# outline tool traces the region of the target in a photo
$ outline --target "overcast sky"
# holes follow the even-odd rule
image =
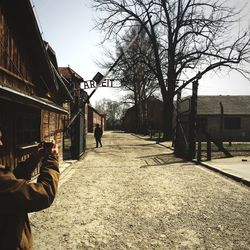
[[[69,66],[84,78],[84,80],[91,80],[97,71],[104,72],[96,66],[96,61],[101,59],[103,55],[103,48],[99,45],[102,39],[102,34],[98,31],[93,29],[95,25],[94,20],[96,13],[94,9],[90,8],[92,0],[30,0],[33,2],[36,15],[40,24],[40,28],[43,33],[43,39],[48,41],[56,53],[59,66]],[[243,78],[238,72],[229,74],[225,73],[221,75],[207,75],[200,80],[199,91],[200,95],[248,95],[250,94],[250,82]],[[121,97],[122,91],[109,88],[99,88],[93,96],[91,102],[93,104],[104,97],[116,100]],[[245,23],[249,24],[250,16],[250,3],[247,9],[245,9],[246,15]],[[247,2],[247,0],[229,0],[227,1],[237,5],[241,2]]]

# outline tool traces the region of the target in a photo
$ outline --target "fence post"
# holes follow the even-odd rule
[[[158,137],[156,140],[156,144],[159,144],[160,142],[160,132],[159,130]],[[156,133],[156,135],[157,135],[157,134]]]
[[[179,155],[181,150],[180,145],[180,137],[179,139],[180,135],[180,120],[179,122],[180,108],[181,94],[181,90],[180,89],[177,93],[177,97],[176,108],[177,112],[176,110],[176,123],[175,134],[174,147],[174,151],[175,155]]]
[[[220,128],[219,132],[220,130],[219,134],[220,132],[219,139],[220,137],[219,141],[220,139],[219,143],[221,144],[221,147],[223,147],[223,139],[225,138],[223,138],[224,122],[224,108],[222,102],[220,102]]]
[[[210,161],[211,159],[211,142],[208,138],[207,140],[207,160]]]
[[[197,161],[200,162],[201,162],[201,154],[202,144],[200,140],[198,142],[198,146],[197,157]]]
[[[189,125],[190,123],[189,134],[189,147],[187,159],[191,160],[195,157],[196,145],[196,124],[197,108],[197,104],[198,80],[195,80],[193,83],[193,91],[191,99],[191,105],[190,116],[190,120]]]

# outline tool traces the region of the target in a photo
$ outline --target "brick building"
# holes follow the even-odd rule
[[[106,113],[100,112],[95,109],[90,105],[88,105],[88,132],[89,132],[93,133],[96,124],[99,124],[103,130],[104,131],[106,127]]]
[[[163,116],[162,118],[163,112],[163,102],[154,97],[151,97],[146,100],[144,108],[144,112],[142,112],[138,114],[138,118],[136,118],[136,107],[134,106],[128,109],[123,119],[122,127],[124,131],[129,132],[135,132],[137,131],[137,127],[138,125],[136,124],[139,118],[139,116],[143,116],[143,118],[141,122],[145,124],[141,124],[144,128],[144,130],[147,130],[162,131],[163,121]]]

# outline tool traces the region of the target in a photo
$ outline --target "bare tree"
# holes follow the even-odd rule
[[[95,107],[97,110],[101,110],[107,114],[106,119],[107,117],[107,128],[110,129],[119,129],[121,125],[121,120],[124,113],[127,108],[127,104],[123,103],[124,102],[113,101],[109,99],[104,98],[96,103]]]
[[[114,74],[122,80],[121,85],[124,89],[132,93],[135,107],[136,129],[137,132],[145,132],[147,128],[147,120],[146,99],[153,95],[159,87],[157,82],[155,81],[155,77],[150,67],[149,68],[147,62],[152,56],[151,44],[145,32],[141,32],[138,38],[117,65],[116,70],[114,70]],[[128,31],[126,36],[123,36],[118,49],[120,50],[128,45],[138,31],[135,27],[132,30]],[[150,66],[152,67],[152,63]]]
[[[249,71],[244,68],[244,63],[249,63],[250,47],[249,31],[233,31],[235,24],[239,22],[240,14],[240,10],[226,6],[226,1],[216,0],[128,0],[119,1],[114,0],[94,0],[96,8],[102,11],[107,17],[99,19],[99,28],[106,30],[106,39],[124,32],[128,27],[141,25],[143,27],[151,42],[154,55],[154,59],[151,68],[157,78],[163,99],[164,105],[165,139],[172,137],[172,123],[174,107],[173,102],[174,97],[178,89],[184,88],[187,84],[199,79],[205,74],[212,70],[219,70],[223,67],[236,70],[246,77],[249,77]],[[179,79],[184,80],[178,87]]]
[[[151,64],[147,63],[153,59],[151,43],[143,30],[130,48],[120,60],[117,65],[112,72],[112,78],[121,80],[121,87],[128,92],[127,96],[129,96],[129,98],[135,106],[136,132],[145,132],[147,125],[146,103],[145,100],[154,94],[159,88],[158,83],[150,67],[152,67],[152,62]],[[139,31],[136,27],[128,30],[127,34],[121,37],[117,40],[116,57],[120,57],[121,53],[123,53],[123,48],[128,46],[133,38]],[[108,69],[111,67],[113,62],[116,58],[108,51],[106,51],[107,56],[108,54],[109,61],[103,62],[98,62],[99,66]]]

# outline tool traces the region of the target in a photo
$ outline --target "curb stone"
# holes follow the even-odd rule
[[[205,167],[213,171],[221,174],[229,178],[234,180],[247,186],[250,187],[250,181],[243,178],[234,174],[229,173],[222,170],[217,167],[207,163],[203,162],[198,162],[197,160],[193,160],[193,162],[197,164]]]

